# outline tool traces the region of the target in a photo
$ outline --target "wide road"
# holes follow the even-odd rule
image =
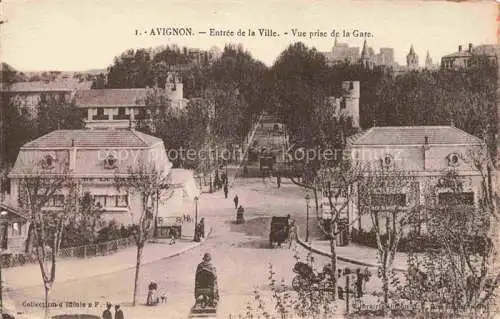
[[[66,282],[56,282],[51,294],[51,301],[71,301],[98,302],[102,305],[107,301],[121,304],[127,318],[186,318],[194,301],[194,277],[196,267],[205,252],[212,253],[213,263],[217,268],[221,300],[218,310],[218,317],[224,318],[245,313],[248,302],[253,303],[255,299],[254,290],[264,295],[270,295],[269,280],[269,268],[271,264],[277,280],[284,279],[288,284],[293,276],[291,269],[296,260],[294,256],[298,254],[302,259],[306,258],[307,252],[301,248],[290,249],[286,247],[269,249],[268,244],[270,215],[282,215],[290,212],[292,207],[302,203],[302,191],[294,188],[275,190],[271,184],[252,183],[235,186],[231,191],[229,199],[224,199],[223,194],[219,193],[204,196],[200,200],[200,215],[204,216],[213,230],[211,236],[198,247],[178,256],[143,265],[141,269],[138,299],[138,304],[135,308],[130,307],[132,297],[134,273],[133,269],[96,277]],[[167,302],[156,307],[144,307],[148,284],[152,281],[158,282],[159,291],[165,291],[168,298]],[[232,198],[237,191],[241,204],[245,206],[247,222],[243,225],[234,224],[234,206]],[[12,292],[17,300],[42,300],[42,288],[38,287]],[[73,309],[73,312],[101,314],[103,307],[96,309]],[[316,256],[316,263],[319,268],[327,262],[326,258]],[[31,310],[36,313],[37,308]]]

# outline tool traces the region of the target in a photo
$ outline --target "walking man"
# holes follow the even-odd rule
[[[279,172],[276,173],[277,183],[277,187],[279,190],[281,183],[281,177],[279,173]]]
[[[239,208],[238,207],[239,198],[238,198],[237,194],[236,194],[233,200],[235,205],[235,209]]]
[[[115,314],[114,319],[124,319],[124,315],[119,305],[115,305]]]
[[[106,305],[106,309],[104,310],[102,315],[102,319],[112,319],[112,314],[110,310],[112,306],[111,303],[108,302]]]
[[[227,200],[228,196],[228,186],[227,181],[224,185],[224,191],[225,197]]]

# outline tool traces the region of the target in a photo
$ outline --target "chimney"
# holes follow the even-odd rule
[[[458,48],[458,52],[461,52],[462,50],[462,45],[459,45]]]
[[[472,52],[472,47],[473,47],[472,43],[469,43],[469,52]]]

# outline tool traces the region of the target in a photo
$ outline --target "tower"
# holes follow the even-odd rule
[[[427,53],[425,62],[425,66],[428,70],[429,69],[433,68],[433,64],[432,59],[430,56],[430,54],[428,50]]]
[[[366,39],[365,38],[363,45],[360,61],[363,66],[367,68],[373,68],[373,59],[372,55],[370,51],[371,48],[368,47]]]
[[[165,86],[166,95],[169,99],[174,101],[177,100],[182,100],[183,98],[183,85],[179,78],[177,74],[173,72],[169,72],[166,79]]]
[[[408,69],[413,70],[418,69],[419,65],[418,59],[418,55],[415,53],[413,45],[412,44],[409,52],[407,56],[407,65]]]
[[[356,129],[360,128],[359,121],[359,110],[360,88],[360,81],[342,81],[342,89],[341,106],[340,111],[342,115],[352,118],[352,127]]]

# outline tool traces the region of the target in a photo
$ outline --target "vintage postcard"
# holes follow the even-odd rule
[[[2,318],[100,319],[227,318],[500,318],[498,288],[500,284],[500,165],[498,3],[493,1],[305,1],[271,1],[5,0],[0,2],[0,305]]]

